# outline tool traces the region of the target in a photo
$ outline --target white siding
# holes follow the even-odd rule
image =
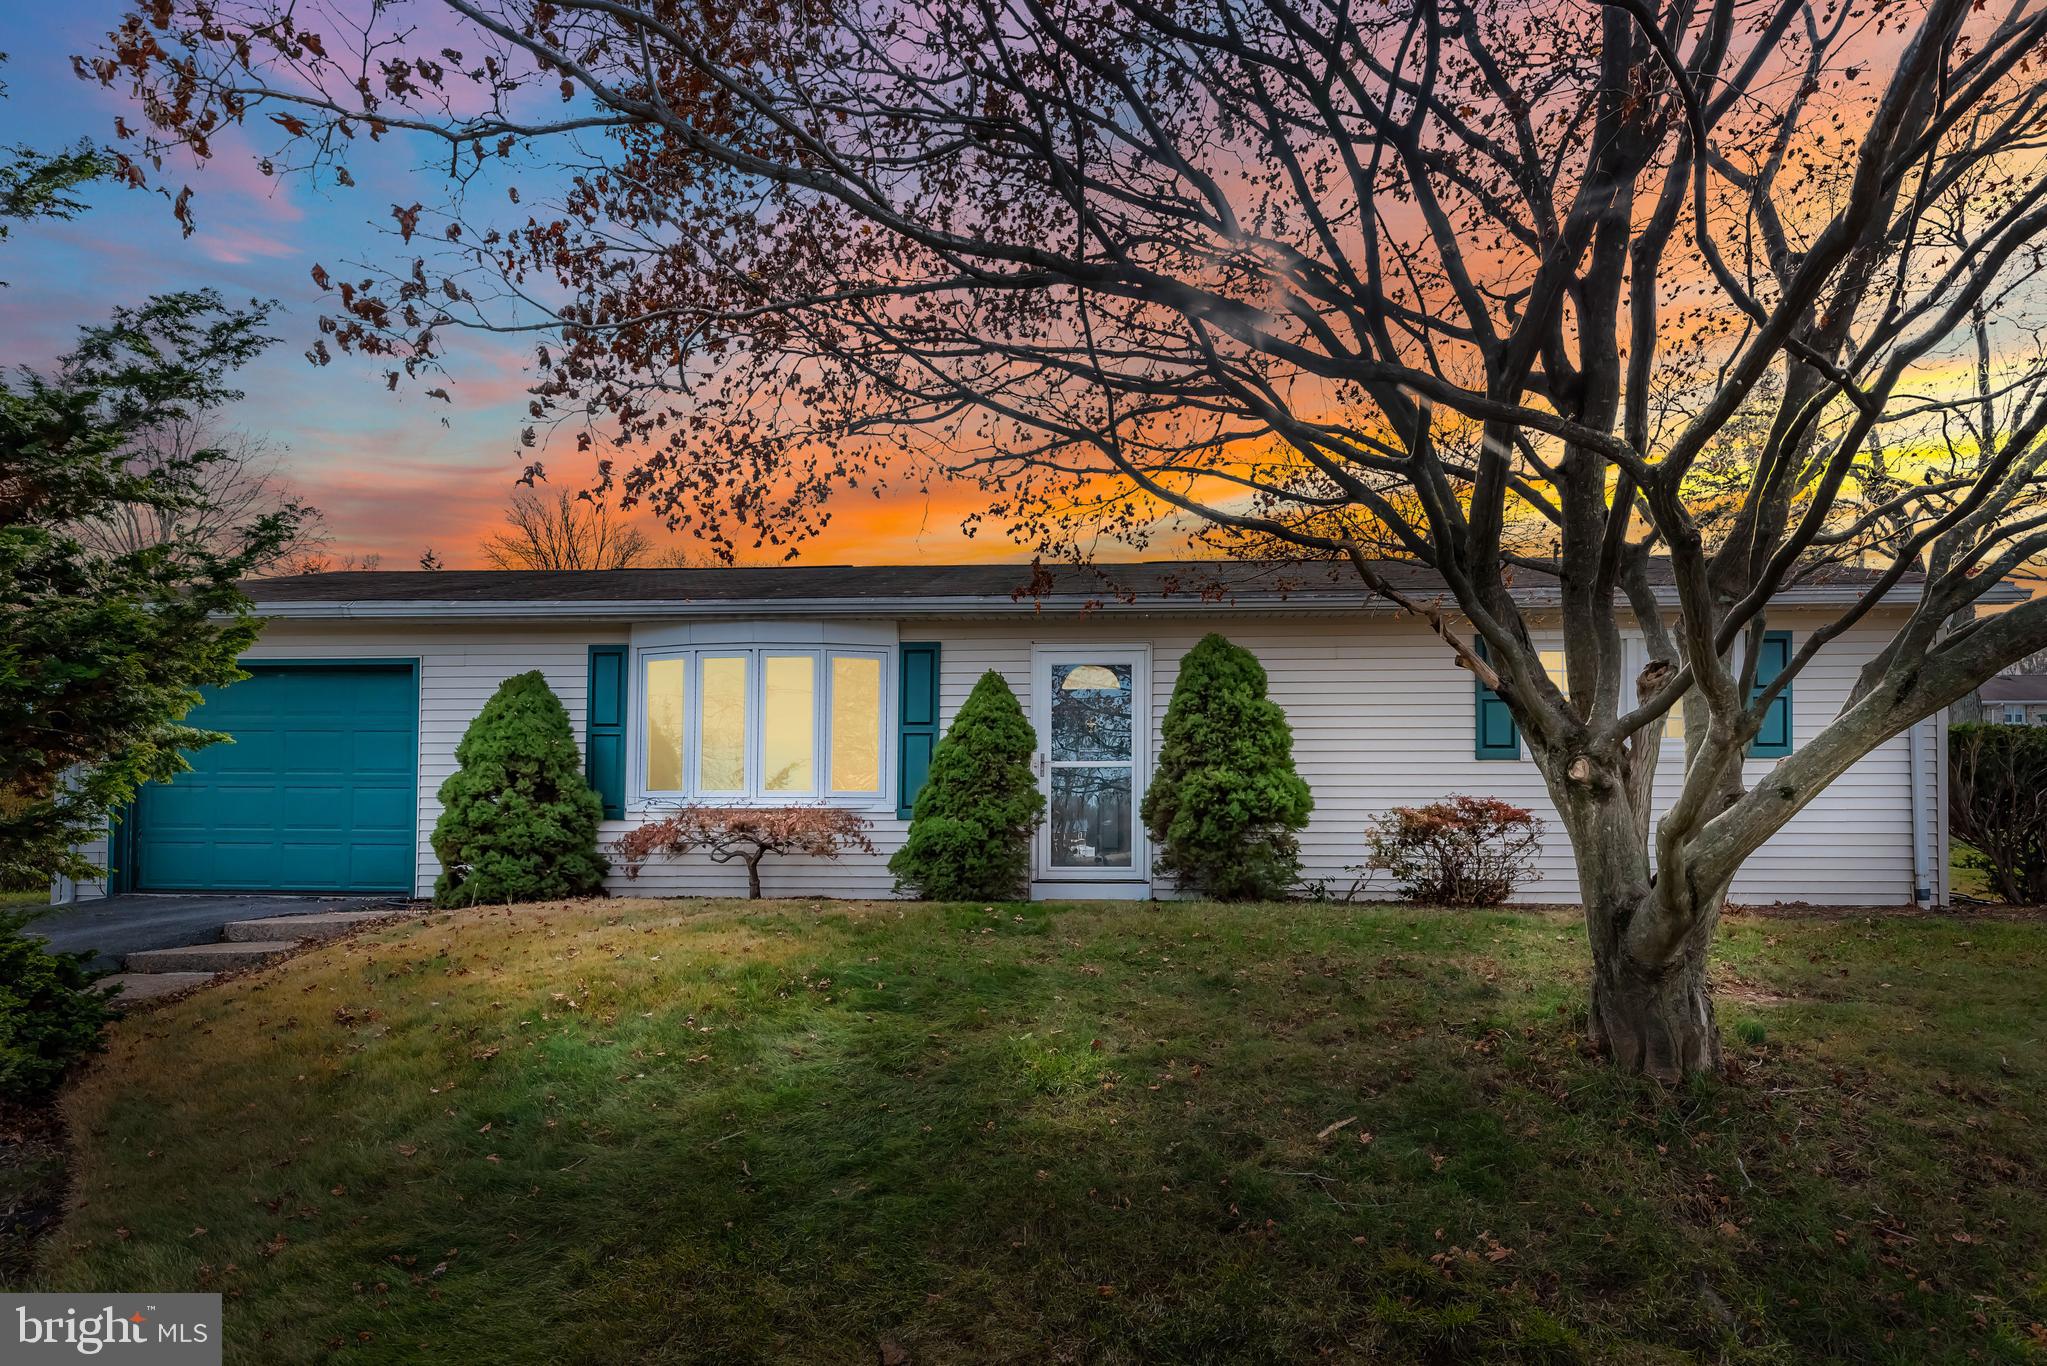
[[[1306,877],[1340,894],[1357,878],[1363,830],[1382,811],[1458,793],[1496,796],[1534,810],[1551,823],[1537,881],[1524,891],[1524,900],[1570,903],[1578,897],[1574,864],[1544,784],[1532,761],[1478,760],[1473,753],[1473,682],[1422,624],[1402,621],[1279,620],[1219,622],[1230,639],[1257,653],[1294,730],[1296,767],[1315,793],[1316,810],[1301,838]],[[1842,904],[1908,903],[1913,892],[1907,742],[1900,736],[1860,761],[1751,859],[1732,890],[1735,902],[1803,901]],[[1006,622],[931,630],[906,626],[905,633],[943,641],[943,698],[948,719],[984,669],[1002,672],[1031,713],[1030,639]],[[1099,618],[1089,622],[1038,627],[1038,643],[1149,643],[1153,651],[1153,751],[1182,657],[1210,624]],[[1852,630],[1822,652],[1795,682],[1793,714],[1796,741],[1808,740],[1837,711],[1863,661],[1887,636],[1879,628]],[[1682,746],[1668,739],[1657,787],[1660,808],[1675,797]],[[1927,765],[1923,800],[1930,812],[1939,809],[1938,764]],[[1817,621],[1772,618],[1772,624],[1801,634]],[[1748,760],[1749,780],[1765,775],[1774,760]]]
[[[1003,673],[1030,715],[1032,645],[1149,645],[1152,651],[1153,751],[1182,655],[1213,625],[1259,655],[1294,728],[1296,764],[1315,792],[1317,809],[1302,839],[1307,876],[1341,893],[1354,881],[1366,824],[1391,805],[1421,803],[1455,792],[1494,795],[1531,807],[1553,822],[1530,901],[1569,902],[1577,896],[1574,868],[1542,782],[1531,761],[1479,761],[1474,757],[1472,680],[1420,624],[1385,619],[1249,617],[1203,620],[1099,614],[1091,618],[904,622],[901,638],[941,642],[941,720],[947,724],[984,670]],[[413,657],[421,662],[418,894],[429,894],[438,869],[430,844],[438,786],[454,767],[454,748],[466,726],[500,681],[531,668],[543,670],[582,733],[589,644],[627,640],[626,625],[420,626],[341,621],[273,623],[251,657]],[[1865,758],[1756,854],[1733,888],[1736,902],[1803,901],[1840,904],[1899,904],[1911,900],[1913,878],[1907,739],[1900,736]],[[875,822],[876,854],[829,863],[771,858],[761,868],[768,895],[885,896],[893,890],[885,859],[901,844],[905,825],[890,815]],[[1864,659],[1887,635],[1878,625],[1855,629],[1827,648],[1797,680],[1794,696],[1794,734],[1803,743],[1834,714]],[[744,867],[691,859],[651,864],[635,883],[614,874],[613,890],[652,895],[744,894]],[[1929,858],[1943,829],[1938,725],[1921,728],[1923,792]],[[1658,798],[1666,802],[1676,789],[1679,745],[1667,740]],[[1792,617],[1771,622],[1802,634],[1818,620]],[[1751,760],[1750,779],[1766,774],[1772,760]],[[627,826],[607,821],[607,840]]]

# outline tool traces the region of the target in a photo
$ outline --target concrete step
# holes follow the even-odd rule
[[[229,942],[284,941],[333,937],[363,923],[388,917],[392,912],[388,910],[363,910],[323,912],[278,916],[232,922],[224,926],[223,938]]]
[[[236,942],[222,942],[136,952],[125,955],[124,966],[129,973],[212,972],[256,966],[297,948],[300,941],[280,939]]]
[[[190,971],[182,972],[116,973],[99,979],[98,987],[110,991],[119,988],[118,1003],[127,1004],[151,1000],[207,984],[214,979],[214,972]]]

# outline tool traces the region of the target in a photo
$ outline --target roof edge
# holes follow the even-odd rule
[[[931,617],[969,615],[1022,616],[1067,613],[1196,616],[1217,613],[1263,612],[1296,615],[1399,615],[1405,610],[1360,588],[1354,600],[1326,591],[1298,594],[1240,593],[1221,598],[1159,596],[1133,599],[1082,595],[1049,595],[1039,598],[970,596],[899,598],[737,599],[690,600],[662,599],[608,601],[487,599],[255,601],[256,616],[280,620],[463,618],[490,620],[570,618],[635,619],[670,617]],[[1847,606],[1860,595],[1823,586],[1801,586],[1783,591],[1772,601],[1792,607]],[[2024,601],[2029,596],[2008,582],[1987,592],[1978,602],[1994,606]],[[1523,607],[1539,609],[1558,607],[1561,598],[1553,588],[1517,594]],[[1894,589],[1878,599],[1880,608],[1910,608],[1920,600],[1916,589]],[[1660,605],[1676,608],[1676,594],[1666,589],[1655,594]]]

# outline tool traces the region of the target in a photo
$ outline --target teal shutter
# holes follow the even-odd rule
[[[1475,757],[1480,760],[1517,760],[1521,757],[1518,728],[1509,708],[1497,692],[1475,676],[1474,681],[1475,710],[1474,715]],[[1480,638],[1474,641],[1476,652],[1482,660],[1489,658],[1484,639]]]
[[[625,769],[626,647],[622,645],[592,645],[589,650],[585,748],[587,779],[601,798],[604,818],[617,819],[624,817]]]
[[[1748,751],[1750,757],[1781,757],[1792,753],[1792,686],[1788,685],[1771,702],[1759,730]],[[1764,635],[1758,658],[1751,697],[1752,702],[1788,667],[1792,652],[1792,634],[1788,632],[1768,632]]]
[[[940,646],[936,643],[907,643],[899,646],[900,670],[898,721],[898,817],[910,819],[916,797],[927,777],[932,755],[939,738],[938,707]]]

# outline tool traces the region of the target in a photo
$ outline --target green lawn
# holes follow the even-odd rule
[[[1580,1052],[1583,939],[1572,916],[1324,906],[971,906],[613,901],[436,916],[367,935],[120,1025],[108,1056],[69,1095],[74,1210],[43,1246],[39,1286],[223,1290],[230,1361],[835,1362],[1458,1360],[2039,1361],[2047,1358],[2047,922],[1741,918],[1727,925],[1716,969],[1738,1080],[1669,1093],[1615,1076]]]

